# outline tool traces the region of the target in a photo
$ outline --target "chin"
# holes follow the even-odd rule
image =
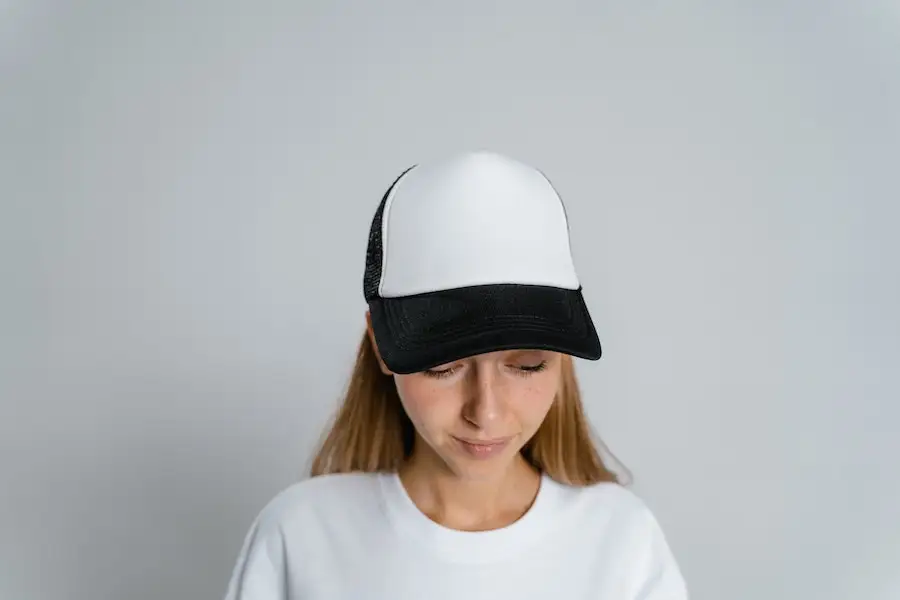
[[[505,453],[488,458],[472,458],[458,452],[451,452],[443,459],[452,472],[460,479],[474,481],[483,481],[495,479],[505,474],[512,464],[515,453],[511,454]]]

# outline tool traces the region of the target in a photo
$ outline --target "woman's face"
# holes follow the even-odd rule
[[[403,405],[418,433],[416,453],[426,452],[439,459],[456,475],[468,479],[490,478],[503,473],[527,441],[535,434],[550,408],[559,389],[562,370],[562,355],[556,352],[537,350],[512,350],[483,354],[443,365],[420,373],[394,376],[396,386]]]

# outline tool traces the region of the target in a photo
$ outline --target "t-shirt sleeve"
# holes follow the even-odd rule
[[[665,535],[657,520],[651,512],[645,508],[643,552],[640,560],[642,567],[638,571],[638,576],[635,582],[633,600],[688,600],[688,593],[682,573],[674,557]]]
[[[263,511],[254,521],[243,542],[226,591],[225,600],[287,600],[286,585],[286,568],[284,540],[280,525],[268,516],[267,511]]]

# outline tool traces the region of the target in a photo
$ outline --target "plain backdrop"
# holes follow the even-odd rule
[[[411,164],[472,148],[502,152],[545,170],[568,205],[576,264],[606,352],[598,363],[577,363],[589,412],[598,432],[633,474],[633,487],[657,513],[696,600],[897,600],[900,596],[900,241],[900,6],[890,1],[307,2],[227,1],[52,2],[3,0],[0,11],[0,599],[193,599],[222,597],[244,533],[258,510],[278,491],[304,477],[315,443],[340,397],[363,326],[362,272],[369,222],[386,187]]]

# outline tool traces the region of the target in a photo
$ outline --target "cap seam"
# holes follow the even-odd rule
[[[381,276],[378,284],[377,293],[378,297],[382,297],[383,284],[386,279],[387,258],[390,212],[397,190],[405,176],[418,165],[414,165],[405,170],[398,178],[390,192],[385,202],[385,206],[382,212],[382,253]]]
[[[542,170],[535,168],[536,171],[541,175],[551,188],[561,207],[563,212],[564,221],[566,225],[567,237],[567,243],[569,254],[576,280],[576,284],[580,287],[580,279],[575,262],[574,254],[572,250],[572,240],[570,224],[566,207],[560,193],[546,174]]]

